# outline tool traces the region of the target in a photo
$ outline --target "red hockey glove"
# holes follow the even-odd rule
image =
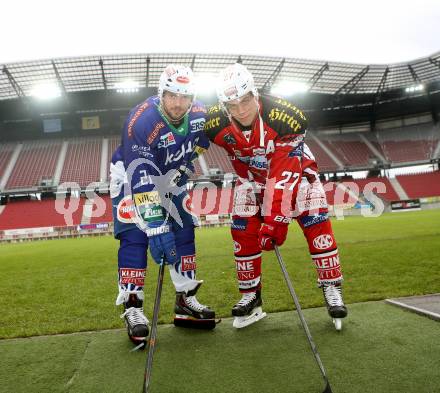
[[[259,243],[262,249],[266,251],[274,250],[273,243],[274,243],[278,246],[282,245],[286,239],[288,230],[288,225],[284,224],[268,224],[264,223],[260,229],[259,236]]]

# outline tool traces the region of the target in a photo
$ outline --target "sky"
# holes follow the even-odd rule
[[[351,0],[331,1],[305,0],[301,2],[289,0],[248,1],[242,0],[179,0],[144,1],[131,0],[109,1],[79,0],[66,2],[47,0],[28,1],[17,0],[3,3],[0,8],[2,16],[0,26],[0,64],[32,60],[98,55],[141,53],[206,53],[272,56],[369,64],[390,64],[404,62],[427,56],[440,51],[440,0],[435,0],[377,0],[361,1]]]

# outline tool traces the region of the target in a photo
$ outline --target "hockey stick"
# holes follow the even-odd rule
[[[148,354],[145,368],[143,389],[143,393],[148,393],[150,383],[152,367],[153,360],[153,356],[155,348],[157,332],[157,325],[159,313],[162,288],[164,273],[165,262],[163,259],[160,265],[157,283],[154,306],[151,333],[148,342],[149,343]]]
[[[309,329],[303,314],[299,301],[288,273],[277,245],[274,244],[274,249],[285,280],[292,298],[294,302],[301,322],[313,353],[316,361],[320,369],[322,375],[326,384],[325,388],[323,393],[333,393],[324,367],[315,344],[313,340]]]

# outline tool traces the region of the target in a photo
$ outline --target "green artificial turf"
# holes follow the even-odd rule
[[[241,330],[232,328],[230,319],[223,320],[213,331],[186,330],[168,325],[159,326],[151,383],[151,393],[222,392],[256,393],[277,392],[321,393],[324,385],[296,312],[271,313],[258,323]],[[351,304],[350,312],[341,332],[336,332],[323,307],[304,310],[305,316],[327,372],[334,393],[439,393],[440,347],[440,330],[437,322],[381,302]],[[129,352],[132,346],[122,329],[60,336],[46,336],[18,339],[0,340],[0,392],[23,392],[94,392],[142,392],[146,351]]]
[[[117,241],[108,236],[0,245],[0,338],[23,337],[38,335],[118,328],[123,326],[119,316],[121,309],[114,306],[117,290]],[[344,220],[332,220],[340,250],[342,267],[345,276],[344,295],[347,303],[381,299],[392,297],[439,292],[440,263],[438,253],[440,246],[440,210],[385,214],[377,218],[348,217]],[[228,228],[199,228],[196,233],[198,256],[198,278],[205,281],[198,294],[199,300],[215,309],[219,317],[229,316],[231,307],[239,298],[237,287],[232,243]],[[322,294],[316,287],[316,275],[302,234],[297,225],[293,222],[287,240],[281,251],[292,278],[303,308],[323,306]],[[291,310],[292,303],[274,254],[270,252],[263,255],[263,284],[264,310],[269,312]],[[160,323],[170,323],[173,316],[174,291],[168,274],[164,283]],[[146,301],[146,313],[151,318],[157,271],[157,265],[151,263],[147,274]]]

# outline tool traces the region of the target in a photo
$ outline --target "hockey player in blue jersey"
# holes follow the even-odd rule
[[[155,262],[168,264],[171,278],[176,290],[175,316],[174,323],[179,326],[211,329],[215,327],[215,313],[209,307],[199,303],[195,295],[203,281],[196,280],[196,257],[194,237],[195,217],[189,212],[190,201],[186,189],[186,181],[194,169],[193,160],[209,147],[209,141],[203,132],[206,111],[202,103],[195,101],[193,74],[190,68],[176,65],[168,65],[160,77],[158,95],[151,97],[131,110],[123,128],[121,144],[113,154],[110,172],[110,188],[116,237],[121,242],[118,253],[119,291],[116,301],[117,305],[123,304],[125,310],[123,314],[129,337],[136,344],[143,344],[149,332],[148,321],[143,312],[144,286],[148,247]]]

